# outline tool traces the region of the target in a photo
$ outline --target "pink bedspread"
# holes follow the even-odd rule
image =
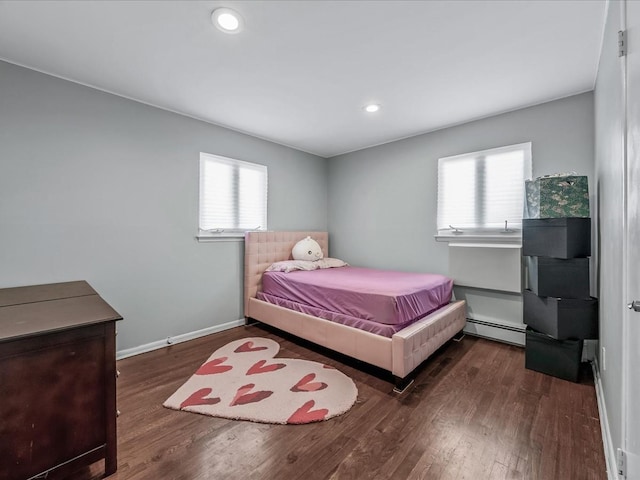
[[[453,280],[441,275],[402,272],[352,267],[341,267],[310,271],[297,271],[288,273],[276,272],[265,272],[262,281],[262,289],[265,295],[263,300],[283,299],[297,304],[359,320],[363,320],[396,327],[406,325],[449,303],[451,299]]]

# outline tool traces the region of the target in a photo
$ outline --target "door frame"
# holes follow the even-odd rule
[[[640,299],[640,275],[637,270],[640,265],[640,247],[638,240],[640,236],[640,177],[640,109],[633,104],[640,102],[640,90],[637,85],[640,79],[639,70],[638,49],[629,51],[629,31],[636,33],[640,24],[634,17],[640,15],[640,6],[626,0],[622,4],[622,24],[627,36],[625,40],[627,53],[623,58],[623,83],[624,107],[623,130],[624,134],[623,203],[624,212],[623,221],[623,289],[624,301],[622,356],[622,429],[625,470],[627,480],[640,480],[640,415],[638,407],[640,392],[638,377],[640,370],[640,354],[638,350],[638,339],[640,339],[640,314],[626,307],[627,303]]]

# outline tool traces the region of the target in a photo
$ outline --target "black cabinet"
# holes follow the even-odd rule
[[[589,263],[589,258],[582,258],[562,259],[546,257],[528,256],[527,260],[528,284],[531,291],[538,296],[580,299],[589,298],[590,294]]]
[[[591,218],[546,218],[546,219],[523,219],[523,255],[527,257],[527,277],[529,288],[523,295],[523,318],[527,327],[525,349],[525,367],[571,381],[577,381],[584,339],[593,339],[598,337],[598,320],[597,299],[589,296],[589,256],[591,252]]]
[[[583,345],[583,341],[575,339],[562,340],[558,340],[551,338],[547,335],[535,331],[527,327],[526,336],[525,361],[525,368],[547,374],[566,380],[576,382],[579,380],[579,374]]]
[[[527,289],[523,294],[524,314],[525,323],[534,330],[544,333],[555,339],[563,340],[571,338],[578,339],[592,339],[598,336],[598,321],[597,299],[593,298],[579,299],[548,297],[539,296]]]
[[[581,257],[587,257],[591,255],[591,218],[546,218],[542,219],[523,219],[523,256],[540,256],[567,259]]]

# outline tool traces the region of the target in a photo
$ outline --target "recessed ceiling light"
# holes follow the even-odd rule
[[[244,22],[241,16],[235,11],[229,8],[218,8],[213,11],[211,15],[211,19],[214,25],[220,30],[226,33],[233,34],[238,33],[243,29]]]
[[[380,109],[380,105],[378,104],[369,104],[364,107],[364,110],[369,113],[373,113],[378,111]]]

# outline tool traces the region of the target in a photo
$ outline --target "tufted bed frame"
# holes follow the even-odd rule
[[[328,256],[328,232],[247,232],[245,237],[244,280],[244,314],[247,321],[256,320],[346,355],[389,371],[394,375],[396,382],[396,391],[402,391],[410,382],[410,373],[441,346],[462,330],[466,321],[465,301],[456,301],[432,313],[389,338],[291,310],[257,299],[257,292],[261,290],[262,275],[268,266],[275,262],[290,259],[293,246],[302,239],[309,235],[319,243],[325,256]]]

